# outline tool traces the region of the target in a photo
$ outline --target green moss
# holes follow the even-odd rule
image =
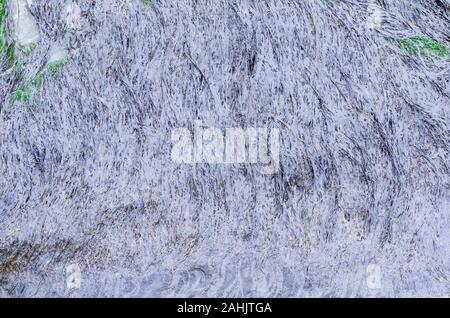
[[[450,58],[450,51],[447,47],[440,43],[430,38],[424,37],[412,37],[406,39],[398,40],[398,46],[405,51],[408,55],[412,56],[416,56],[420,54],[429,55],[433,55],[440,58]]]

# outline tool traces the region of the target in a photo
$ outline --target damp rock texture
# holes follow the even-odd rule
[[[448,296],[450,292],[450,41],[449,0],[348,1],[344,0],[192,0],[14,1],[0,0],[0,297],[147,297],[262,297],[369,297]],[[279,171],[272,174],[262,174],[258,164],[178,164],[171,159],[172,131],[183,126],[193,132],[196,121],[223,130],[231,127],[280,129]],[[12,4],[18,2],[27,25],[20,26]]]

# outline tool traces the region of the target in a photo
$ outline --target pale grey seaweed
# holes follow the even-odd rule
[[[8,4],[1,34],[6,43],[0,59],[0,296],[5,297],[180,297],[382,297],[450,296],[450,53],[450,0],[361,1],[351,0],[152,0],[83,0],[77,1],[33,0],[26,4],[35,26],[33,38],[21,46],[13,30],[19,29]],[[171,133],[176,127],[192,127],[197,119],[212,127],[274,127],[281,131],[280,172],[264,176],[255,165],[178,164],[171,161]],[[79,20],[68,20],[65,11],[69,3],[80,8]]]

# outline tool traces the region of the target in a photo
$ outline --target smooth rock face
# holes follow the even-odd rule
[[[51,48],[49,56],[48,63],[52,63],[66,59],[68,55],[67,49],[66,49],[59,43],[57,43]]]
[[[31,44],[35,44],[39,40],[40,36],[38,27],[34,18],[29,11],[29,6],[33,2],[29,0],[10,0],[10,10],[15,32],[17,43],[21,46],[25,47]]]
[[[64,296],[105,297],[149,296],[272,297],[448,296],[450,292],[450,58],[448,54],[448,1],[324,1],[314,0],[232,1],[156,0],[144,6],[139,0],[76,1],[80,9],[68,10],[64,1],[35,0],[29,12],[22,0],[9,2],[22,10],[12,10],[8,18],[18,26],[18,42],[23,46],[41,39],[33,53],[19,55],[20,77],[13,71],[0,75],[0,297]],[[174,130],[186,127],[194,137],[197,121],[206,128],[259,128],[280,130],[279,169],[272,174],[262,174],[260,164],[175,163],[171,158]],[[8,101],[19,93],[21,98],[10,110]],[[51,67],[47,63],[64,57],[65,64]],[[0,66],[13,63],[5,56],[0,56]]]

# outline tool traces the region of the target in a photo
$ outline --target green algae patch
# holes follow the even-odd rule
[[[31,92],[30,88],[26,87],[22,87],[14,91],[10,96],[8,102],[8,107],[7,112],[11,111],[14,106],[17,102],[20,102],[26,106],[28,106],[30,101]]]
[[[328,5],[333,1],[331,0],[320,0],[322,4],[327,5]]]
[[[450,58],[450,51],[447,47],[440,43],[430,38],[424,37],[413,37],[405,39],[398,40],[398,46],[403,50],[410,56],[416,56],[421,54],[424,55],[433,55],[440,58]]]
[[[18,62],[18,58],[16,53],[16,49],[14,45],[11,45],[7,47],[5,51],[6,59],[6,69],[9,69],[16,66]]]
[[[308,236],[310,232],[311,221],[311,217],[309,215],[305,220],[303,224],[303,231],[306,237],[307,236]]]
[[[37,47],[37,44],[35,43],[31,43],[31,44],[26,47],[25,46],[24,52],[28,55],[33,54]]]
[[[151,4],[152,0],[140,0],[140,4],[144,7],[149,6]]]
[[[0,0],[0,53],[4,52],[6,48],[7,44],[6,42],[6,38],[5,23],[7,11],[7,0]]]
[[[33,78],[31,82],[31,84],[37,92],[39,94],[41,90],[43,81],[42,73],[39,71]]]
[[[39,72],[29,83],[29,85],[21,87],[13,92],[8,99],[8,105],[7,112],[11,112],[16,103],[20,102],[24,106],[28,108],[34,99],[34,97],[39,95],[42,87],[42,78]]]
[[[20,102],[26,107],[30,106],[31,100],[32,102],[32,97],[38,97],[40,94],[42,89],[44,77],[44,73],[42,71],[38,71],[26,85],[16,90],[9,96],[8,103],[8,107],[7,111],[9,112],[12,110],[16,103]]]
[[[18,63],[18,55],[16,49],[15,43],[10,44],[7,40],[7,34],[8,34],[6,25],[8,1],[6,0],[0,0],[0,55],[1,59],[6,58],[5,65],[4,63],[2,71],[8,70],[14,67],[17,74],[17,69],[21,67]]]
[[[63,60],[58,60],[47,64],[47,69],[50,75],[54,77],[62,73],[67,63],[67,59],[61,59]]]
[[[45,75],[54,77],[62,73],[65,66],[67,62],[67,58],[62,60],[59,60],[49,63],[41,70],[36,73],[27,83],[27,84],[14,91],[9,97],[8,102],[8,106],[7,111],[11,112],[15,104],[19,102],[28,108],[32,103],[30,102],[35,102],[41,93],[43,85]]]

